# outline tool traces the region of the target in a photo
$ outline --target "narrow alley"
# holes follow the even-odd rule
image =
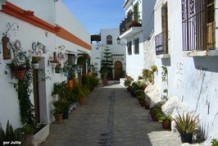
[[[75,110],[73,110],[69,116],[69,119],[60,124],[51,124],[50,129],[50,134],[46,141],[41,145],[46,146],[113,146],[177,146],[181,145],[180,138],[177,134],[170,131],[164,131],[162,128],[160,123],[152,121],[150,116],[149,111],[139,105],[136,99],[132,97],[126,90],[127,89],[122,87],[118,84],[114,84],[109,86],[97,88],[90,94],[86,103]]]

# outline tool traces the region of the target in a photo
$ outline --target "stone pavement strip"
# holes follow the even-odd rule
[[[85,104],[72,111],[69,116],[69,119],[65,120],[62,124],[51,124],[50,129],[50,134],[46,141],[41,146],[181,146],[180,138],[178,135],[170,131],[164,131],[161,126],[160,122],[153,122],[147,110],[139,105],[136,99],[130,96],[126,89],[117,84],[104,87],[100,87],[94,90],[90,95],[87,100]]]

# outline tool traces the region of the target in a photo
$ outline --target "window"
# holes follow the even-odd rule
[[[110,35],[109,34],[106,38],[107,44],[110,45],[112,44],[112,36]]]
[[[156,55],[159,55],[168,54],[168,13],[167,2],[161,9],[161,15],[162,23],[161,21],[162,27],[162,32],[159,34],[155,36],[155,41]]]
[[[182,0],[182,20],[183,48],[184,51],[201,50],[215,49],[215,20],[214,18],[215,16],[215,11],[214,0]]]
[[[127,52],[128,50],[128,55],[131,55],[132,53],[132,42],[130,40],[127,44],[127,50],[128,48]]]
[[[135,46],[134,51],[135,54],[139,54],[139,38],[138,38],[134,40],[134,48]]]
[[[75,55],[73,54],[68,54],[68,64],[70,65],[74,65],[75,63]]]

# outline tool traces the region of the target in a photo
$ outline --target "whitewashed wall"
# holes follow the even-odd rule
[[[7,29],[7,23],[14,24],[15,29],[18,25],[19,29],[11,30],[7,33],[12,43],[13,42],[18,39],[21,43],[22,49],[27,52],[31,51],[33,42],[39,42],[45,46],[47,51],[46,54],[42,54],[42,58],[40,62],[40,69],[42,69],[39,74],[39,83],[40,87],[39,91],[40,97],[40,116],[41,122],[46,123],[50,123],[54,120],[53,117],[53,113],[52,98],[51,93],[53,89],[53,85],[55,82],[59,82],[63,81],[67,79],[63,74],[57,74],[48,63],[49,57],[53,56],[53,52],[57,52],[57,53],[61,51],[57,46],[64,45],[66,49],[62,50],[66,55],[66,50],[74,52],[81,51],[90,52],[83,48],[70,42],[58,37],[54,34],[33,25],[10,16],[0,11],[0,20],[5,20],[0,22],[0,30],[4,33]],[[17,82],[17,80],[11,78],[10,69],[6,69],[10,74],[4,74],[6,64],[11,62],[11,60],[3,60],[2,45],[0,41],[0,85],[1,89],[0,96],[1,101],[0,104],[0,121],[4,129],[8,119],[15,129],[21,126],[20,119],[19,106],[18,102],[17,93],[10,82]],[[90,39],[89,34],[80,24],[74,17],[70,17],[70,13],[66,13],[67,11],[61,2],[56,4],[57,9],[61,15],[67,15],[69,20],[64,22],[69,24],[65,25],[64,26],[60,17],[56,19],[59,24],[67,30],[89,44],[90,44]],[[36,1],[32,0],[31,2],[27,1],[28,4],[24,4],[24,1],[10,1],[19,6],[26,9],[31,10],[34,5],[34,9],[33,11],[37,11],[36,5],[39,4]],[[50,14],[43,13],[47,16],[36,15],[50,23],[56,23],[52,13],[54,13],[52,8]],[[33,97],[33,93],[31,93],[30,99],[34,105]],[[50,8],[45,4],[44,6],[40,5],[38,7],[44,7],[46,6],[46,10]],[[53,8],[53,1],[47,4]],[[69,27],[73,24],[77,25],[74,27]],[[67,58],[61,60],[62,64]],[[3,33],[0,33],[0,38],[2,38]],[[31,3],[32,2],[36,2],[33,6]],[[50,18],[52,19],[46,19],[46,17]],[[38,10],[39,11],[43,9]]]
[[[86,29],[73,15],[60,0],[57,2],[56,3],[56,19],[56,23],[75,35],[76,36],[88,44],[90,44],[90,35],[88,31]],[[78,46],[75,46],[71,49],[77,49],[83,51],[84,51],[84,48],[81,47],[77,45]],[[90,51],[86,51],[89,52],[90,54]]]
[[[109,48],[112,54],[123,54],[123,56],[119,57],[113,57],[113,62],[114,64],[117,60],[118,61],[122,62],[124,72],[125,70],[126,72],[126,59],[125,52],[126,54],[125,45],[121,45],[117,43],[117,39],[119,35],[119,29],[117,28],[105,28],[100,30],[101,41],[98,48],[100,49],[96,50],[97,45],[95,44],[92,45],[92,57],[93,63],[96,62],[98,62],[98,67],[100,70],[101,66],[101,59],[103,59],[104,51],[105,48]],[[108,45],[106,41],[106,37],[109,35],[111,35],[113,40],[111,45]],[[100,59],[95,59],[96,57],[100,57]],[[121,42],[124,43],[125,43],[125,41]]]
[[[190,109],[195,111],[199,114],[201,126],[204,128],[206,134],[207,140],[204,145],[210,145],[210,139],[213,137],[218,137],[218,133],[217,131],[218,127],[216,123],[218,122],[218,111],[217,107],[218,101],[218,67],[215,65],[218,60],[218,56],[212,57],[184,57],[183,54],[186,53],[182,51],[182,34],[181,11],[181,1],[168,0],[168,17],[169,39],[168,37],[170,59],[159,59],[155,57],[155,63],[158,67],[159,71],[155,78],[155,82],[159,84],[160,87],[162,87],[161,76],[161,65],[167,66],[168,72],[168,87],[169,97],[178,96],[185,104],[189,105]],[[161,7],[164,2],[160,0],[156,2],[155,13],[155,30],[154,34],[156,35],[161,32]]]
[[[55,23],[55,2],[52,0],[46,0],[42,1],[36,0],[7,0],[10,2],[23,9],[33,11],[35,16],[36,16],[44,20],[45,21],[50,23],[54,25]]]
[[[146,43],[147,40],[150,39],[151,36],[153,31],[153,21],[154,17],[153,13],[153,9],[155,1],[144,1],[134,0],[130,0],[126,6],[124,8],[126,16],[129,10],[133,10],[133,5],[138,2],[139,6],[139,13],[140,17],[139,18],[142,24],[142,31],[130,36],[126,38],[126,41],[132,41],[132,55],[128,55],[127,48],[126,49],[126,69],[127,75],[131,76],[135,80],[137,80],[139,76],[142,76],[142,72],[144,68],[146,68],[145,58],[147,57],[150,58],[147,51],[146,50],[150,47],[150,44]],[[139,54],[135,54],[134,51],[134,39],[137,39],[135,38],[139,38],[140,42],[139,47]],[[149,47],[148,48],[144,48],[147,47]]]

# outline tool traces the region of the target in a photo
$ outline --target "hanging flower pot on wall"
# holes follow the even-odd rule
[[[23,80],[25,76],[25,73],[28,71],[25,69],[19,69],[21,70],[12,69],[12,72],[16,79],[21,80]]]
[[[39,61],[42,59],[38,56],[33,56],[32,59],[32,65],[33,69],[39,69]]]

